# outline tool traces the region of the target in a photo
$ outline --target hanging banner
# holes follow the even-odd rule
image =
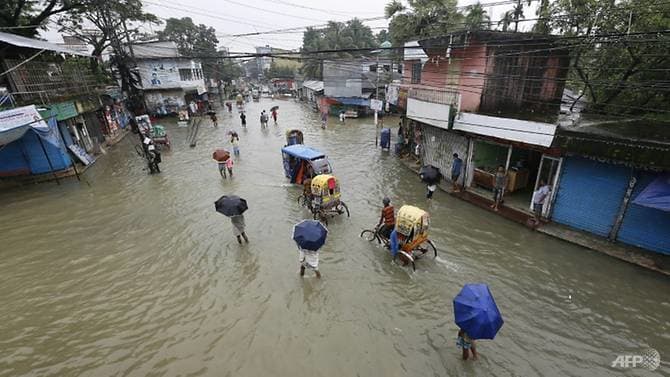
[[[0,145],[4,145],[22,137],[31,127],[41,133],[48,133],[50,128],[39,113],[35,105],[30,105],[0,112]]]
[[[375,99],[371,99],[370,102],[370,108],[373,110],[378,111],[382,111],[383,107],[383,101]]]

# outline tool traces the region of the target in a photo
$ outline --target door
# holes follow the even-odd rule
[[[558,181],[559,174],[563,159],[550,156],[543,155],[540,162],[533,191],[535,191],[539,188],[541,179],[551,187],[551,193],[547,200],[545,200],[543,208],[542,215],[545,216],[550,212]],[[533,195],[530,202],[530,210],[533,210]]]

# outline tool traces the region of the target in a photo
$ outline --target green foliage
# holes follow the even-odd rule
[[[392,41],[394,45],[400,45],[409,40],[444,35],[457,29],[462,29],[464,17],[456,8],[457,0],[408,0],[409,8],[404,7],[399,0],[394,0],[385,7],[385,14],[387,18],[390,18],[389,29]]]
[[[112,46],[118,55],[121,45],[129,39],[133,39],[140,34],[139,27],[140,23],[149,23],[160,24],[159,20],[155,15],[143,12],[141,0],[83,0],[79,2],[84,6],[61,14],[57,22],[60,27],[60,31],[76,37],[93,47],[93,56],[99,57],[107,47]],[[91,32],[91,24],[95,29]]]
[[[378,43],[371,29],[364,25],[359,19],[353,19],[345,23],[330,21],[327,27],[322,29],[309,28],[304,32],[303,37],[302,51],[311,51],[341,49],[351,49],[377,47]],[[303,72],[305,76],[310,78],[321,79],[322,75],[321,61],[325,56],[318,56],[314,54],[306,55],[306,59],[303,66]],[[361,56],[363,54],[350,52],[340,52],[335,54],[328,54],[327,58],[338,57],[342,57],[349,58]]]
[[[277,78],[295,78],[295,70],[293,67],[279,64],[275,61],[273,61],[265,75],[265,77],[272,79]]]
[[[195,25],[190,17],[185,17],[180,19],[174,18],[167,19],[165,29],[157,34],[160,40],[166,40],[176,42],[181,55],[205,59],[213,59],[218,55],[217,48],[218,42],[215,29],[202,24]],[[204,64],[203,72],[208,79],[214,77],[214,64]]]
[[[40,29],[45,29],[50,18],[53,16],[80,9],[85,7],[85,1],[71,0],[2,0],[0,3],[0,27],[6,28],[10,27],[9,32],[28,37],[35,37],[38,33]]]
[[[465,28],[470,31],[479,30],[484,30],[490,28],[490,18],[479,2],[467,8],[467,12],[465,16],[464,23]]]
[[[670,38],[663,34],[637,36],[626,33],[647,32],[670,29],[670,4],[658,2],[654,0],[582,0],[578,2],[567,0],[557,0],[553,5],[551,12],[569,15],[565,17],[555,17],[549,25],[552,29],[568,36],[588,37],[571,41],[571,69],[567,86],[575,90],[584,92],[589,101],[589,110],[600,113],[649,114],[648,108],[667,110],[670,99],[670,56],[667,51]],[[596,38],[592,36],[604,34],[621,34],[621,36],[605,38]]]
[[[216,80],[220,80],[224,82],[230,82],[237,79],[243,75],[243,70],[241,66],[236,62],[228,58],[223,59],[219,59],[217,63],[213,67],[211,63],[205,61],[205,66],[210,65],[210,68],[213,72],[213,76]]]

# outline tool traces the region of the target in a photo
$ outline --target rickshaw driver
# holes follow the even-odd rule
[[[379,222],[377,226],[379,229],[379,234],[388,239],[391,233],[395,227],[395,218],[394,207],[390,205],[390,200],[387,196],[383,200],[383,204],[384,206],[382,210]]]
[[[304,179],[303,182],[303,194],[311,206],[311,204],[313,197],[311,186],[312,179],[308,177],[309,178]]]

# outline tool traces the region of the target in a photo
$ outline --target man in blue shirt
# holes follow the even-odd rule
[[[451,177],[453,188],[453,192],[459,192],[460,190],[457,183],[461,173],[463,160],[459,158],[459,157],[457,153],[453,153],[453,159],[451,173]]]

